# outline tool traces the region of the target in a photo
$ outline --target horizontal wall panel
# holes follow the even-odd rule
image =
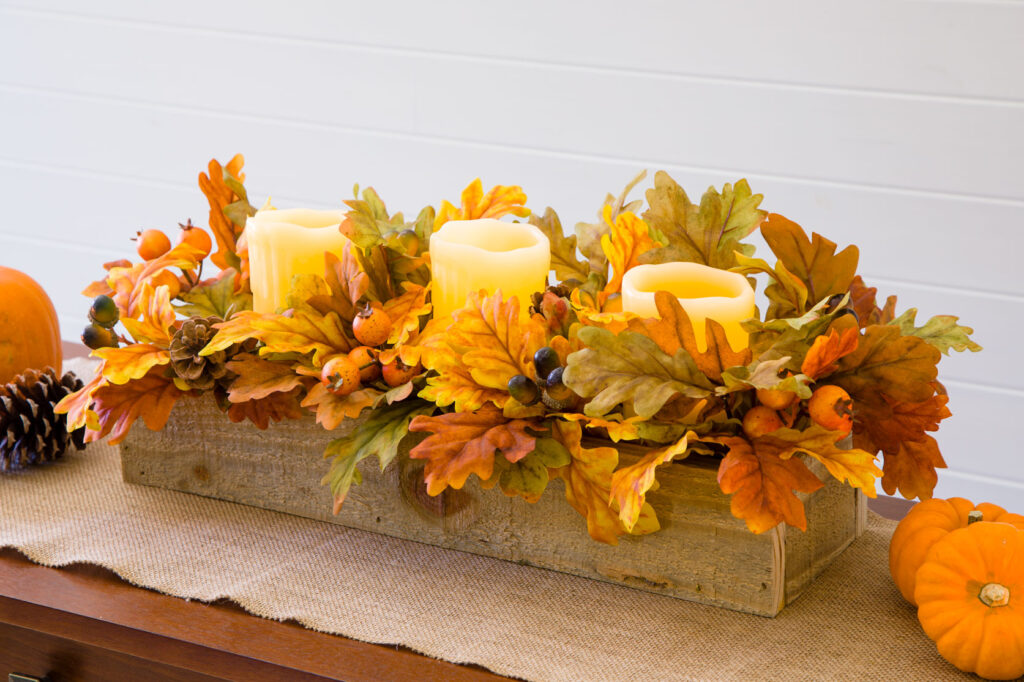
[[[458,0],[403,4],[298,0],[289,3],[286,10],[277,4],[231,1],[180,0],[170,5],[117,0],[99,0],[83,4],[72,0],[13,0],[7,5],[139,22],[409,50],[593,67],[653,71],[694,76],[955,96],[1024,99],[1024,82],[1015,68],[1024,58],[1020,32],[1024,26],[1024,7],[1014,2],[894,2],[886,0],[852,3],[826,3],[791,0],[770,3],[726,2],[678,4],[659,0],[639,0],[625,4],[608,0],[579,4],[523,0],[511,7]]]
[[[6,84],[248,115],[437,138],[659,162],[681,159],[690,166],[759,174],[1024,200],[1016,160],[1024,156],[1024,138],[1009,133],[1024,128],[1024,106],[900,98],[871,94],[783,89],[767,85],[697,81],[631,73],[567,69],[539,64],[491,63],[423,54],[407,54],[266,40],[256,36],[180,31],[157,27],[107,23],[89,25],[48,15],[7,13],[0,36],[0,63],[20,64],[0,77]],[[223,55],[224,62],[211,64],[211,55]]]
[[[606,192],[616,192],[643,167],[630,162],[489,148],[485,146],[361,133],[313,125],[288,123],[0,89],[5,122],[14,130],[0,154],[0,161],[59,168],[189,188],[211,155],[225,159],[238,150],[246,152],[249,188],[258,203],[268,195],[333,207],[349,196],[354,182],[375,186],[393,209],[414,213],[426,204],[439,205],[441,199],[456,201],[461,187],[478,174],[488,184],[522,184],[533,207],[555,206],[566,225],[593,219]],[[843,246],[854,242],[861,247],[863,273],[898,280],[1024,296],[1024,280],[1016,275],[1016,249],[1003,247],[1019,242],[1019,225],[1024,224],[1024,204],[945,198],[748,176],[753,188],[766,196],[764,206],[799,221],[809,231],[819,231]],[[103,239],[115,240],[132,226],[205,215],[202,200],[197,194],[177,193],[158,200],[151,189],[139,188],[143,213],[123,213],[126,224],[103,226]],[[86,190],[75,174],[39,187],[31,170],[13,169],[10,196],[19,216],[29,216],[54,191],[72,192],[77,201],[94,191],[110,192],[123,200],[110,184],[106,190]],[[664,166],[696,198],[706,186],[736,179],[735,175],[694,171],[668,164]],[[107,193],[97,209],[82,218],[95,224],[113,200]],[[32,226],[59,235],[64,228],[56,221]],[[166,201],[176,206],[149,205]]]
[[[1019,514],[1024,513],[1024,483],[998,478],[960,474],[958,471],[942,470],[939,475],[939,480],[933,495],[939,498],[962,497],[972,501],[976,504],[984,501],[1001,506],[1008,510]],[[1000,476],[997,470],[993,475]]]

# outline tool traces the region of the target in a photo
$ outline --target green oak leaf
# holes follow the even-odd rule
[[[582,282],[587,280],[590,270],[588,263],[580,261],[577,257],[577,235],[565,237],[560,220],[556,212],[548,206],[541,217],[534,213],[529,217],[529,223],[537,227],[548,237],[550,243],[551,261],[551,267],[555,270],[556,280],[561,281],[575,279]]]
[[[408,433],[409,422],[417,415],[429,415],[434,411],[435,405],[418,400],[407,400],[384,406],[380,406],[369,412],[369,418],[347,435],[330,441],[325,449],[324,458],[333,458],[329,472],[321,482],[329,486],[335,501],[335,512],[340,508],[352,484],[361,482],[361,475],[355,465],[369,456],[377,456],[382,471],[397,455],[400,442]]]
[[[915,327],[916,309],[911,308],[888,324],[898,327],[904,336],[914,336],[920,338],[939,350],[944,354],[949,355],[950,349],[960,352],[967,350],[974,352],[981,351],[982,347],[970,339],[970,335],[975,331],[971,328],[958,324],[958,317],[947,315],[938,315],[933,317],[922,327]]]
[[[175,306],[176,311],[182,315],[207,317],[213,315],[227,320],[239,311],[252,309],[252,295],[248,293],[236,293],[234,289],[235,271],[230,268],[223,270],[217,280],[210,284],[194,287],[190,290],[179,295],[184,304]]]
[[[736,264],[736,251],[749,257],[755,248],[740,241],[752,233],[765,219],[768,213],[757,208],[763,197],[759,194],[753,194],[746,180],[740,180],[734,185],[726,183],[720,193],[712,186],[703,195],[699,205],[694,205],[681,186],[664,171],[659,171],[655,176],[655,186],[647,191],[646,196],[650,207],[642,216],[651,227],[652,236],[666,246],[644,253],[640,260],[645,263],[661,263],[677,261],[695,262],[726,270]]]
[[[581,396],[591,398],[584,411],[590,416],[603,416],[621,403],[629,404],[637,414],[645,419],[653,416],[671,399],[676,397],[701,398],[713,394],[713,384],[698,370],[692,357],[682,348],[671,357],[660,349],[652,339],[639,333],[624,331],[616,335],[605,329],[594,327],[584,327],[577,333],[587,347],[569,355],[563,378],[564,383]]]
[[[362,199],[352,199],[344,202],[350,209],[340,227],[342,233],[363,250],[382,245],[386,236],[396,230],[404,229],[405,223],[401,212],[390,217],[384,203],[373,188],[368,188],[362,191]]]

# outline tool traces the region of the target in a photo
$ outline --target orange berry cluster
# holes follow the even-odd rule
[[[757,389],[756,394],[758,404],[750,409],[744,416],[742,424],[745,433],[751,438],[756,438],[785,427],[791,427],[804,407],[811,420],[824,428],[841,434],[837,440],[841,440],[849,434],[852,428],[853,416],[853,402],[849,395],[843,388],[833,385],[822,385],[817,388],[803,406],[795,392],[781,389]]]
[[[349,395],[363,386],[382,379],[387,386],[396,387],[406,383],[423,371],[419,363],[413,366],[406,365],[397,357],[385,365],[380,362],[380,347],[384,345],[390,336],[393,322],[387,312],[378,303],[368,304],[353,318],[353,335],[361,345],[354,348],[346,355],[337,355],[328,360],[322,368],[320,381],[332,393],[339,396]]]

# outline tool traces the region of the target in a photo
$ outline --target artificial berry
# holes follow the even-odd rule
[[[367,346],[358,346],[349,352],[348,357],[360,370],[359,376],[362,383],[370,383],[380,378],[382,373],[381,366],[377,356],[377,351]]]
[[[527,406],[531,406],[537,403],[541,397],[541,391],[537,384],[525,375],[520,374],[512,377],[507,384],[509,392],[514,399],[523,405]]]
[[[150,229],[137,232],[137,237],[135,238],[137,251],[140,257],[147,261],[152,260],[161,256],[168,252],[171,248],[171,243],[169,238],[162,231],[155,229]]]
[[[152,278],[152,286],[155,288],[161,286],[167,286],[169,299],[173,299],[177,297],[180,292],[181,282],[173,273],[168,270],[163,270]]]
[[[384,380],[387,385],[391,387],[396,387],[405,384],[423,371],[420,362],[413,366],[407,365],[402,362],[400,358],[396,358],[390,363],[384,365],[382,371]]]
[[[843,388],[833,385],[823,385],[816,389],[809,400],[807,406],[809,415],[814,422],[826,429],[833,431],[839,431],[841,435],[840,439],[848,435],[852,427],[853,413],[853,402],[849,395]]]
[[[111,330],[94,323],[86,326],[82,334],[81,339],[84,345],[94,350],[106,347],[118,347],[119,343],[116,334]]]
[[[777,412],[769,407],[761,405],[752,408],[747,412],[743,419],[742,424],[744,431],[750,438],[757,438],[782,428],[784,425]]]
[[[367,304],[363,309],[358,312],[353,322],[353,332],[359,343],[367,346],[376,347],[385,343],[390,335],[392,322],[387,312],[382,309]]]
[[[757,399],[760,404],[773,410],[783,410],[794,404],[798,399],[797,394],[793,391],[782,389],[756,389],[756,395]]]
[[[201,228],[192,225],[191,219],[185,224],[179,224],[181,230],[179,234],[178,243],[187,243],[201,252],[200,260],[206,257],[210,252],[212,248],[212,242],[209,233]]]
[[[328,391],[338,396],[347,396],[360,387],[360,368],[345,355],[332,357],[322,368],[320,379],[322,384],[326,387]]]
[[[90,321],[95,324],[109,329],[114,327],[119,320],[119,311],[117,306],[113,299],[105,295],[99,295],[94,300],[88,314]]]
[[[404,229],[398,233],[397,238],[398,243],[405,251],[407,255],[414,257],[419,253],[420,245],[420,238],[414,229]]]
[[[556,351],[549,346],[544,346],[534,353],[534,363],[537,376],[541,381],[546,381],[551,372],[557,368],[561,367],[561,361]]]

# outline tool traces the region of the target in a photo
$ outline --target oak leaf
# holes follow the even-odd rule
[[[712,394],[713,387],[709,380],[698,370],[692,357],[682,349],[671,356],[666,354],[647,336],[626,330],[616,335],[604,329],[584,326],[577,334],[587,347],[570,355],[563,376],[563,382],[579,395],[591,399],[584,409],[588,416],[601,417],[621,403],[628,405],[642,418],[650,418],[670,400],[677,397],[702,398]]]
[[[409,282],[403,283],[405,291],[397,297],[383,303],[383,310],[387,312],[392,324],[392,329],[387,342],[394,345],[401,345],[407,342],[420,328],[421,318],[431,312],[433,306],[425,300],[429,290],[429,285],[425,287]]]
[[[242,168],[244,164],[244,157],[238,153],[223,167],[215,158],[208,163],[208,173],[200,173],[198,183],[210,206],[209,223],[217,247],[210,257],[212,262],[222,269],[231,267],[239,271],[244,280],[249,275],[242,266],[242,261],[239,255],[238,240],[243,232],[246,218],[255,214],[255,209],[249,204],[243,185],[245,178]]]
[[[169,269],[178,268],[184,271],[191,271],[197,269],[204,253],[187,242],[182,242],[158,258],[141,263],[112,267],[108,272],[107,282],[111,290],[111,296],[117,305],[123,319],[133,319],[138,317],[143,288],[147,284],[153,287],[162,285],[165,271],[173,277]]]
[[[645,503],[645,496],[655,483],[655,471],[658,466],[668,463],[678,456],[688,454],[688,437],[695,435],[691,432],[675,443],[661,448],[652,449],[638,461],[613,473],[611,481],[611,496],[618,506],[620,520],[627,531],[631,531],[639,518],[641,509]]]
[[[461,489],[471,473],[476,474],[483,481],[492,477],[495,455],[499,451],[506,460],[516,463],[535,450],[536,438],[527,429],[543,430],[537,423],[524,420],[507,420],[499,409],[488,407],[469,413],[450,413],[431,417],[423,415],[416,416],[408,426],[411,432],[427,432],[431,434],[410,451],[410,458],[427,460],[424,472],[428,494],[436,496],[448,487]]]
[[[807,309],[808,295],[807,285],[798,277],[788,270],[784,262],[779,259],[773,268],[765,260],[736,253],[736,265],[729,270],[747,275],[762,273],[769,275],[771,281],[765,289],[765,295],[769,301],[767,316],[768,320],[799,316]]]
[[[842,434],[822,427],[813,423],[808,429],[800,430],[782,428],[765,435],[754,441],[755,448],[765,452],[773,452],[782,459],[787,459],[799,453],[805,454],[821,462],[833,477],[863,491],[870,498],[876,497],[876,479],[882,476],[882,471],[875,465],[873,453],[855,448],[841,448],[836,445],[837,439],[841,438]]]
[[[579,413],[555,413],[550,415],[567,421],[580,422],[586,428],[602,430],[614,442],[625,440],[635,440],[640,438],[638,423],[642,421],[642,417],[636,416],[625,418],[618,414],[603,415],[607,418],[593,417]]]
[[[611,447],[583,448],[582,443],[582,429],[578,423],[556,420],[551,424],[552,436],[561,442],[571,455],[571,462],[566,466],[556,469],[550,473],[564,480],[567,500],[572,507],[585,518],[589,535],[595,540],[611,545],[618,545],[618,537],[628,532],[611,506],[611,483],[613,473],[618,463],[618,451]],[[653,509],[645,503],[632,530],[633,534],[644,534],[656,531],[660,527]]]
[[[728,269],[735,265],[735,251],[747,255],[753,254],[753,247],[739,242],[758,228],[767,213],[757,208],[763,197],[752,193],[746,180],[740,180],[734,185],[726,183],[720,193],[712,186],[702,196],[699,206],[692,203],[682,188],[664,170],[655,174],[655,186],[646,192],[649,208],[642,216],[652,228],[652,235],[665,246],[647,253],[641,260],[645,263],[662,263],[676,261],[695,262],[722,269]]]
[[[231,267],[221,271],[215,279],[201,284],[181,293],[179,297],[185,303],[174,307],[178,313],[187,317],[195,316],[206,317],[214,316],[227,320],[240,311],[252,309],[252,293],[235,291],[235,281],[238,273]]]
[[[95,414],[92,410],[93,396],[98,389],[108,384],[108,380],[103,375],[103,369],[101,365],[94,377],[80,389],[63,397],[54,407],[54,413],[59,414],[67,414],[67,429],[69,433],[83,427],[90,421],[95,421]]]
[[[898,402],[920,402],[929,398],[933,394],[940,352],[921,339],[913,336],[903,336],[897,327],[873,325],[865,329],[856,349],[838,360],[838,368],[829,376],[829,383],[834,383],[845,389],[854,398],[856,406],[857,396],[868,393],[881,387],[889,397]]]
[[[641,256],[658,246],[658,242],[651,238],[648,225],[634,213],[626,211],[612,219],[612,206],[605,206],[603,217],[609,228],[608,233],[601,237],[601,246],[611,268],[612,275],[604,288],[604,297],[621,291],[623,276],[631,269],[641,264]]]
[[[810,240],[800,225],[778,214],[770,214],[767,220],[761,227],[761,234],[773,252],[786,269],[807,287],[808,303],[815,304],[834,295],[847,293],[855,276],[859,257],[859,249],[852,245],[836,254],[836,244],[815,233]]]
[[[889,323],[900,329],[902,334],[921,338],[944,354],[949,355],[950,349],[960,352],[967,350],[974,352],[981,351],[982,347],[970,339],[970,335],[975,331],[971,328],[958,324],[958,316],[940,315],[934,316],[920,328],[915,326],[916,309],[911,308]]]
[[[266,360],[250,353],[240,353],[226,363],[227,369],[238,375],[232,382],[228,390],[228,398],[231,403],[238,403],[261,399],[278,392],[288,392],[303,385],[301,378],[289,365]]]
[[[169,288],[165,285],[161,285],[154,288],[148,281],[144,281],[141,287],[137,307],[138,320],[131,317],[122,317],[120,321],[128,332],[137,342],[160,345],[166,347],[170,342],[173,334],[172,327],[176,320],[175,312],[170,302]]]
[[[945,468],[946,464],[933,437],[927,435],[922,441],[906,441],[902,443],[899,452],[895,454],[886,453],[884,457],[882,487],[887,495],[894,495],[897,491],[907,499],[918,499],[925,500],[931,498],[937,481],[937,468]]]
[[[263,342],[260,352],[263,356],[275,353],[313,353],[313,362],[320,367],[330,355],[347,353],[357,345],[349,336],[342,321],[334,311],[322,316],[314,310],[299,310],[291,317],[243,311],[230,320],[214,325],[219,331],[199,355],[206,356],[247,339],[256,339]]]
[[[741,437],[725,436],[721,437],[703,437],[702,440],[719,443],[730,448],[719,466],[718,479],[721,490],[731,496],[730,507],[733,515],[745,521],[749,530],[755,533],[763,533],[783,522],[805,531],[807,524],[804,506],[794,491],[812,493],[824,485],[799,458],[779,456],[779,449],[761,441],[751,442]]]
[[[325,252],[325,276],[322,281],[327,289],[326,293],[319,289],[304,299],[305,303],[318,311],[322,316],[334,311],[343,320],[352,320],[358,311],[360,301],[368,290],[369,282],[367,274],[360,268],[354,252],[356,247],[350,243],[345,245],[341,258],[331,252]]]
[[[705,326],[705,350],[700,351],[691,320],[676,297],[665,291],[655,293],[655,302],[659,317],[647,319],[634,318],[627,322],[628,329],[648,336],[656,342],[663,352],[671,356],[681,349],[685,350],[694,360],[698,369],[707,377],[716,383],[721,381],[723,371],[732,367],[743,366],[751,362],[751,351],[746,348],[734,351],[729,344],[725,330],[717,321],[707,320]]]
[[[895,318],[895,309],[897,297],[892,295],[887,298],[884,307],[879,307],[876,303],[877,288],[867,287],[859,275],[853,278],[850,288],[850,305],[856,314],[861,328],[872,325],[887,324]]]
[[[153,367],[169,364],[170,358],[167,348],[147,343],[138,343],[119,347],[106,347],[95,350],[92,355],[104,360],[99,370],[105,379],[111,384],[122,385],[134,380],[140,379],[147,375]]]
[[[580,261],[577,256],[577,236],[565,236],[557,213],[550,207],[545,209],[544,215],[540,216],[534,213],[529,218],[529,223],[537,227],[548,237],[550,244],[551,266],[558,281],[576,279],[582,282],[586,280],[590,271],[588,263]]]
[[[382,471],[398,454],[399,444],[408,433],[410,421],[415,417],[428,415],[434,411],[436,406],[413,400],[400,402],[372,410],[361,424],[342,437],[332,440],[326,448],[324,456],[333,460],[329,471],[322,481],[330,487],[334,500],[334,514],[339,512],[352,484],[361,482],[361,476],[356,465],[366,457],[377,456]]]
[[[296,419],[302,417],[305,413],[299,403],[303,391],[298,387],[289,391],[271,393],[263,397],[236,403],[231,403],[227,410],[230,420],[237,423],[247,419],[262,430],[267,429],[271,421],[276,422],[286,419]]]
[[[443,224],[451,220],[464,220],[484,218],[498,218],[509,214],[519,217],[530,216],[530,211],[525,205],[528,198],[520,186],[494,186],[485,195],[481,181],[478,177],[464,189],[461,195],[461,205],[456,207],[444,199],[434,221],[434,231],[438,230]]]
[[[350,208],[339,228],[342,234],[358,247],[365,250],[378,246],[383,242],[385,235],[403,228],[405,223],[401,213],[390,216],[385,205],[373,187],[363,190],[361,199],[346,200],[344,203]]]
[[[334,430],[347,419],[355,419],[366,409],[374,406],[381,392],[369,387],[357,390],[345,396],[338,396],[331,392],[321,383],[317,383],[310,388],[308,393],[301,403],[302,407],[314,409],[316,413],[316,421],[328,430]]]
[[[127,435],[133,423],[140,417],[150,430],[158,431],[163,428],[175,403],[184,393],[177,388],[171,380],[163,376],[159,369],[155,369],[142,378],[130,381],[123,385],[101,385],[94,391],[92,411],[96,414],[100,429],[87,431],[86,439],[91,443],[109,435],[109,444],[115,445],[121,442]]]
[[[888,455],[896,455],[904,443],[910,441],[925,441],[928,431],[937,431],[941,420],[952,415],[947,406],[948,396],[937,393],[922,401],[916,402],[898,402],[878,388],[856,394],[854,409],[854,433],[857,446],[875,452],[880,450]]]
[[[801,372],[813,380],[829,374],[838,367],[838,360],[856,350],[860,338],[857,328],[848,328],[841,334],[834,329],[830,329],[828,334],[817,337],[812,344],[801,365]]]

